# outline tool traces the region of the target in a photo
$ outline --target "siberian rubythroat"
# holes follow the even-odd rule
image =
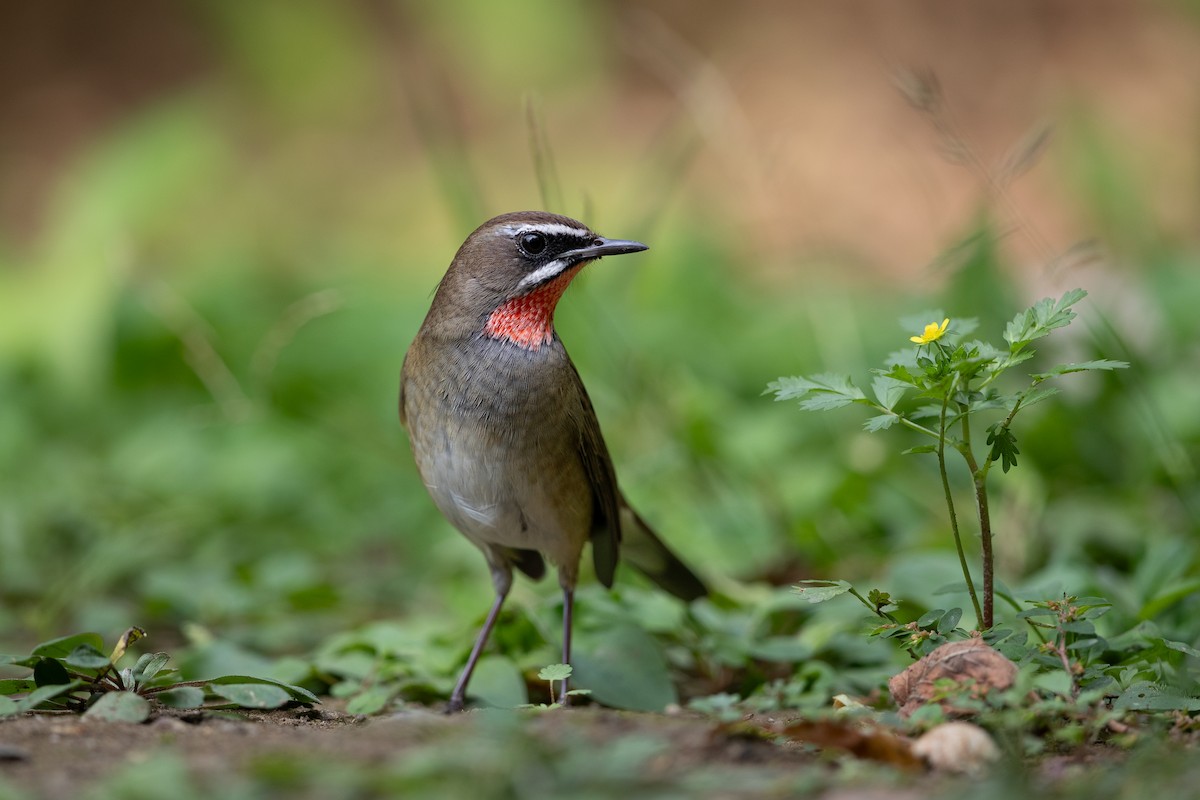
[[[545,572],[544,558],[557,568],[563,595],[563,662],[570,662],[573,597],[585,543],[591,543],[596,576],[610,587],[621,555],[661,587],[687,601],[706,594],[704,583],[663,544],[624,500],[591,401],[552,323],[556,304],[578,271],[597,258],[646,251],[644,243],[603,238],[578,221],[551,213],[530,211],[504,214],[481,225],[463,243],[438,287],[430,309],[405,358],[401,376],[400,409],[420,475],[439,510],[487,559],[496,596],[450,699],[449,710],[462,709],[468,682],[512,584],[513,566],[536,580]],[[565,680],[559,702],[568,700]]]

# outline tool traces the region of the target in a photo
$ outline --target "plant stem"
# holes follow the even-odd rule
[[[1035,381],[1028,391],[1020,393],[1009,413],[1001,424],[1000,429],[1006,432],[1010,427],[1012,422],[1016,414],[1020,409],[1027,393],[1037,386],[1040,381]],[[982,475],[983,479],[986,480],[987,475],[990,470],[993,461],[990,457],[984,465]]]
[[[969,595],[974,609],[978,629],[983,623],[983,615],[968,564],[963,546],[954,503],[949,483],[944,451],[946,436],[946,414],[949,397],[953,389],[953,384],[943,397],[940,418],[940,425],[937,449],[938,466],[948,510],[950,522],[957,552]]]
[[[1079,694],[1079,685],[1067,649],[1067,634],[1063,627],[1064,623],[1063,613],[1060,609],[1057,624],[1057,634],[1054,648],[1069,678],[1071,698],[1077,699]]]
[[[963,439],[960,451],[966,462],[973,481],[980,525],[981,548],[983,565],[983,609],[982,630],[990,629],[994,622],[994,558],[988,498],[986,483],[987,471],[980,469],[973,454],[971,443],[968,410],[964,404],[959,404],[962,423]]]
[[[849,593],[856,598],[875,614],[895,624],[900,624],[898,620],[892,615],[887,612],[883,611],[872,603],[854,588],[850,586]]]

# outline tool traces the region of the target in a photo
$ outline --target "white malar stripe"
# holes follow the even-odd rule
[[[569,264],[565,261],[560,259],[556,259],[540,267],[527,275],[520,280],[517,286],[518,290],[533,285],[538,285],[555,277],[564,271]]]
[[[511,236],[532,232],[539,232],[551,236],[559,235],[572,236],[589,240],[595,236],[589,230],[558,223],[528,223],[517,225],[506,225],[497,229],[500,233]]]

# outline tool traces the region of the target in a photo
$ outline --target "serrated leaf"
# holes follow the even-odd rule
[[[810,603],[814,604],[824,602],[847,592],[852,588],[852,584],[843,580],[830,581],[824,580],[806,580],[798,583],[794,588],[795,593],[799,595]]]
[[[988,427],[987,443],[992,448],[989,455],[989,461],[1002,460],[1002,469],[1006,474],[1011,467],[1017,465],[1017,456],[1020,452],[1016,442],[1016,438],[1010,428],[1006,428],[1000,423],[995,423]]]
[[[84,714],[86,718],[108,722],[140,723],[146,720],[150,714],[151,708],[149,701],[133,692],[121,691],[117,692],[109,692],[100,697]]]
[[[1027,391],[1022,397],[1022,409],[1033,405],[1059,393],[1060,389],[1050,386],[1045,386]]]
[[[1165,691],[1154,683],[1143,681],[1131,685],[1113,702],[1113,708],[1117,710],[1161,711],[1173,710],[1192,711],[1200,710],[1200,698],[1182,696]]]
[[[560,681],[569,678],[573,673],[573,669],[570,664],[554,664],[543,667],[537,674],[538,678],[545,681]]]
[[[36,657],[55,658],[63,658],[67,656],[80,645],[87,644],[99,651],[103,646],[103,638],[97,633],[81,633],[50,640],[36,646],[31,655]]]
[[[156,700],[167,707],[178,709],[190,709],[202,707],[205,699],[205,692],[201,688],[193,686],[179,686],[158,692],[153,695]]]
[[[1028,342],[1049,334],[1052,330],[1069,325],[1076,315],[1069,308],[1086,296],[1087,292],[1081,289],[1075,289],[1065,293],[1057,302],[1050,298],[1044,298],[1016,316],[1006,327],[1003,338],[1010,344],[1010,350],[1015,353],[1025,346]]]
[[[78,646],[67,656],[63,660],[67,665],[81,669],[88,669],[93,670],[106,668],[111,665],[109,659],[101,651],[89,644],[84,643]]]
[[[852,384],[848,376],[830,373],[826,373],[808,378],[800,376],[779,379],[769,384],[768,391],[774,391],[777,400],[800,399],[801,408],[807,410],[826,410],[865,400],[865,394]]]
[[[906,392],[911,387],[911,383],[886,375],[877,375],[872,383],[872,390],[880,405],[889,410],[893,409]]]
[[[870,418],[865,421],[863,426],[866,431],[871,432],[875,432],[887,429],[891,427],[900,419],[898,415],[889,413],[875,416]]]
[[[210,683],[207,689],[213,694],[243,708],[270,709],[281,707],[291,699],[290,694],[279,686],[263,683],[226,683],[222,684]]]
[[[998,373],[1020,364],[1031,359],[1035,356],[1035,352],[1031,350],[1023,350],[1016,353],[1011,353],[995,360],[987,368],[988,373]]]
[[[940,418],[942,409],[940,405],[929,404],[921,406],[914,410],[910,411],[907,415],[910,419],[915,419]],[[947,417],[948,425],[950,420],[954,418],[955,414],[948,411]]]
[[[1037,373],[1031,376],[1039,381],[1055,376],[1079,372],[1100,370],[1107,371],[1129,368],[1128,362],[1105,359],[1101,359],[1084,362],[1060,364],[1045,373]]]
[[[918,368],[919,347],[909,347],[889,353],[884,362],[889,369],[903,368],[907,370]]]

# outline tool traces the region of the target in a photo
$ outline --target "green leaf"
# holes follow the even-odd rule
[[[813,653],[813,647],[796,636],[771,636],[753,643],[747,650],[747,654],[753,658],[765,661],[784,663],[794,663],[803,661],[812,657]]]
[[[878,415],[870,418],[865,421],[863,426],[866,431],[871,432],[875,432],[887,429],[893,426],[901,418],[896,414],[888,413]]]
[[[484,705],[499,708],[515,708],[529,702],[528,690],[521,671],[513,660],[504,656],[495,655],[482,658],[478,663],[470,684],[468,695]]]
[[[1032,377],[1038,380],[1043,380],[1055,376],[1079,372],[1100,370],[1107,371],[1129,368],[1128,362],[1105,359],[1099,359],[1085,362],[1060,364],[1054,367],[1047,372],[1033,374]]]
[[[19,703],[4,695],[0,694],[0,718],[16,715],[21,712]]]
[[[290,695],[292,699],[309,704],[319,704],[320,700],[311,692],[304,688],[272,679],[243,675],[227,675],[209,680],[210,685],[262,684],[276,687],[282,689]]]
[[[537,673],[537,677],[544,681],[560,681],[569,678],[573,673],[573,669],[570,664],[564,664],[563,663],[550,665],[544,667]]]
[[[807,410],[825,410],[844,406],[857,401],[865,401],[865,394],[852,384],[849,376],[827,373],[808,378],[800,377],[781,378],[769,384],[768,391],[775,392],[777,401],[800,399],[801,408]]]
[[[937,629],[941,634],[946,634],[954,630],[957,626],[962,617],[963,613],[962,608],[952,608],[944,614],[937,624]]]
[[[1006,473],[1012,467],[1017,465],[1017,456],[1020,452],[1016,443],[1016,438],[1010,428],[1004,427],[1002,423],[998,422],[988,427],[987,443],[992,448],[989,457],[990,462],[1002,459],[1002,470]]]
[[[1200,658],[1200,651],[1182,642],[1163,639],[1162,642],[1168,649],[1174,650],[1195,658]]]
[[[210,683],[208,687],[210,692],[234,704],[245,708],[270,709],[281,707],[291,699],[290,693],[278,686],[260,682],[258,683]]]
[[[23,694],[32,691],[36,688],[36,684],[33,680],[27,679],[4,679],[0,681],[0,696],[16,694]]]
[[[1168,692],[1152,682],[1144,681],[1130,685],[1114,702],[1113,708],[1117,710],[1161,711],[1173,710],[1192,711],[1200,710],[1200,698],[1182,696]]]
[[[48,658],[64,658],[81,645],[89,645],[99,652],[103,647],[103,638],[97,633],[82,633],[67,636],[47,641],[36,646],[31,655]]]
[[[87,718],[111,722],[138,723],[145,721],[149,716],[151,709],[149,701],[133,692],[123,691],[105,693],[83,714]]]
[[[593,699],[607,706],[637,711],[659,711],[679,700],[665,659],[658,643],[641,628],[630,624],[619,624],[587,635],[579,654],[573,657],[576,687],[591,690]]]
[[[1030,350],[1025,350],[1017,353],[1011,353],[1001,358],[999,358],[987,367],[987,371],[993,374],[1002,372],[1008,369],[1031,359],[1035,356],[1035,352]]]
[[[166,666],[170,659],[169,655],[163,652],[142,654],[132,669],[133,678],[139,685],[149,682]]]
[[[396,692],[384,686],[374,686],[361,693],[356,695],[349,700],[346,706],[346,712],[350,714],[365,716],[376,714],[388,707]]]
[[[824,602],[847,592],[852,588],[852,584],[843,580],[830,581],[826,580],[805,580],[798,583],[794,588],[795,593],[799,595],[809,602],[814,604]]]
[[[103,669],[110,666],[109,658],[96,648],[86,643],[78,646],[62,660],[68,665],[76,668],[94,670]]]
[[[193,686],[178,686],[173,688],[154,693],[154,698],[165,706],[177,709],[192,709],[201,707],[206,699],[203,689]]]
[[[66,669],[59,660],[52,658],[42,658],[35,666],[33,670],[34,679],[38,687],[63,685],[71,682],[71,678]]]
[[[916,625],[921,628],[929,628],[939,621],[947,612],[943,609],[934,609],[927,612],[918,619]]]
[[[886,375],[878,375],[873,379],[872,389],[880,405],[889,410],[893,409],[896,404],[911,386],[911,384]]]
[[[1010,350],[1014,353],[1020,350],[1031,341],[1049,334],[1052,330],[1069,325],[1076,315],[1069,308],[1086,296],[1087,292],[1079,288],[1067,292],[1056,302],[1051,298],[1044,298],[1025,311],[1018,313],[1006,327],[1003,337],[1010,344]]]
[[[937,453],[937,445],[919,445],[902,451],[902,455],[916,454]]]
[[[42,686],[31,692],[25,697],[18,701],[18,713],[32,710],[44,703],[71,692],[82,686],[83,682],[78,680],[74,680],[68,683]]]
[[[1023,409],[1059,393],[1060,389],[1050,386],[1033,388],[1020,395]],[[1006,406],[1011,409],[1011,405]]]

